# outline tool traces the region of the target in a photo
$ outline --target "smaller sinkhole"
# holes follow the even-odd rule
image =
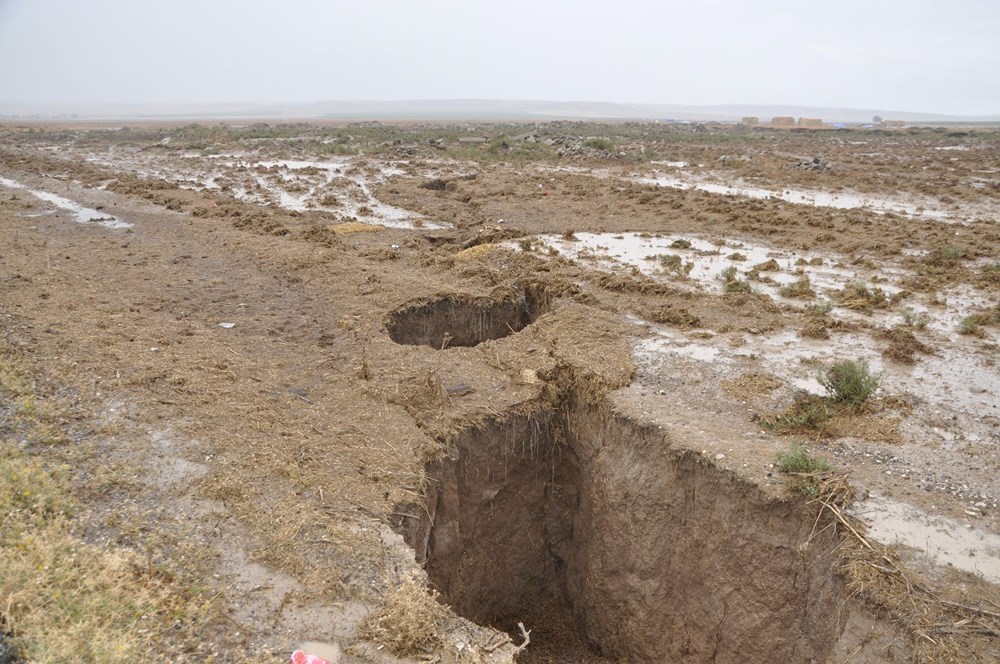
[[[521,330],[550,309],[550,301],[541,287],[502,289],[487,297],[475,297],[457,294],[411,304],[392,312],[386,327],[391,339],[398,344],[422,345],[441,350],[451,347],[472,347],[489,340],[502,338]]]

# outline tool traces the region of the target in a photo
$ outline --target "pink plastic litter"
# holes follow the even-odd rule
[[[295,650],[291,656],[291,664],[331,664],[328,661],[320,657],[314,655],[308,654],[301,650]]]

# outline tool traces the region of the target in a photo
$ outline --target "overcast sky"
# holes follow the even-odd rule
[[[280,102],[473,98],[635,102],[674,104],[792,104],[989,115],[1000,115],[1000,0],[741,0],[689,0],[685,2],[630,0],[87,0],[0,0],[0,100],[33,102]]]

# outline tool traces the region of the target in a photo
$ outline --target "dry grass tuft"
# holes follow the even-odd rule
[[[869,313],[876,309],[886,308],[890,301],[882,289],[875,287],[870,287],[862,283],[850,283],[834,294],[838,306],[849,309]]]
[[[782,381],[772,374],[765,372],[748,372],[734,379],[720,381],[723,390],[732,395],[744,399],[769,394],[783,385]]]
[[[382,231],[383,227],[377,225],[358,222],[344,222],[330,226],[335,234],[342,235],[357,233],[369,233]]]
[[[456,261],[464,262],[476,260],[494,252],[509,251],[500,245],[490,243],[485,243],[470,247],[458,252],[453,256]]]
[[[128,549],[85,543],[74,529],[76,506],[68,469],[31,454],[32,442],[51,436],[52,422],[65,420],[65,413],[40,396],[28,373],[12,357],[0,354],[0,402],[32,403],[32,407],[0,411],[0,623],[19,662],[123,662],[146,658],[176,659],[198,647],[196,634],[213,616],[209,601],[191,595],[168,569],[156,565]]]
[[[419,578],[410,575],[403,583],[386,594],[382,607],[370,616],[359,628],[359,636],[383,645],[397,657],[406,657],[433,652],[442,645],[440,628],[447,614],[447,608],[438,602],[436,591],[429,590]]]

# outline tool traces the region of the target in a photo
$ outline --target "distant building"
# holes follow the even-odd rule
[[[771,121],[771,126],[774,127],[791,128],[796,126],[795,122],[795,118],[790,116],[774,116]]]
[[[821,119],[815,118],[799,118],[798,122],[798,126],[801,128],[819,129],[825,126]]]
[[[891,129],[895,129],[904,128],[908,125],[903,121],[895,120],[885,120],[881,125],[881,127]]]
[[[744,116],[741,120],[740,124],[748,126],[755,126],[759,124],[759,118],[754,116]]]

